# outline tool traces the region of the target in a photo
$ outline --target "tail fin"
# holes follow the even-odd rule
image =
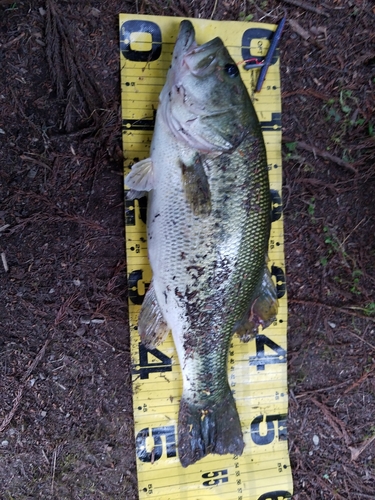
[[[178,449],[180,461],[183,467],[189,466],[210,453],[221,454],[230,454],[241,455],[243,451],[244,445],[240,420],[232,393],[228,387],[227,393],[221,401],[210,404],[208,401],[206,407],[197,406],[183,398],[180,404],[178,428]]]

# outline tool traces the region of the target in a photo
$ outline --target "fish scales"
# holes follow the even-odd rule
[[[259,325],[266,327],[273,321],[277,310],[276,292],[266,265],[266,258],[270,228],[271,205],[266,154],[260,126],[254,109],[237,69],[219,38],[200,46],[195,43],[193,27],[189,21],[183,21],[176,44],[171,68],[161,95],[149,160],[144,160],[135,166],[125,181],[133,190],[130,196],[137,196],[137,191],[149,191],[147,223],[149,257],[153,273],[152,282],[141,309],[139,324],[141,338],[146,347],[156,347],[171,329],[183,374],[183,392],[180,405],[178,437],[179,458],[183,466],[188,466],[209,453],[232,453],[241,454],[244,446],[240,422],[227,377],[227,360],[230,341],[235,331],[244,342],[255,336]]]
[[[241,153],[251,157],[254,143],[262,141],[250,138],[233,153],[223,155],[210,162],[206,160],[211,194],[212,211],[210,217],[195,216],[190,205],[183,196],[176,196],[184,191],[181,176],[174,178],[167,165],[173,163],[166,160],[164,172],[160,179],[161,189],[150,193],[149,255],[154,270],[154,284],[156,295],[166,314],[172,314],[176,303],[180,314],[183,310],[185,325],[182,335],[183,343],[197,347],[196,355],[209,353],[214,342],[222,338],[230,342],[234,322],[243,315],[248,306],[264,266],[264,258],[267,248],[270,204],[267,173],[256,160],[250,165],[243,161]],[[214,350],[209,359],[213,367],[217,366],[216,359],[218,355]],[[173,179],[173,194],[170,190],[168,179]],[[199,335],[201,331],[210,332],[210,336]],[[226,362],[226,357],[221,356],[220,365]],[[264,154],[256,155],[264,161]],[[216,333],[218,324],[222,328]],[[241,192],[239,196],[230,194]],[[221,346],[216,350],[224,351]],[[224,368],[221,373],[226,376]]]

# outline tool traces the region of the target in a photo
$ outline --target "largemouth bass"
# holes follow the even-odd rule
[[[127,196],[134,199],[149,191],[147,221],[148,249],[153,278],[142,305],[138,326],[142,342],[148,348],[154,348],[160,344],[171,329],[182,370],[183,385],[178,424],[178,451],[181,464],[186,467],[210,453],[241,455],[244,445],[241,423],[227,378],[227,357],[232,335],[236,332],[244,342],[256,336],[260,324],[265,329],[274,319],[277,312],[276,290],[267,267],[267,252],[270,229],[271,201],[265,148],[259,121],[238,69],[219,37],[200,46],[196,44],[193,24],[185,19],[181,24],[165,86],[160,95],[150,157],[135,164],[124,182],[131,188]]]

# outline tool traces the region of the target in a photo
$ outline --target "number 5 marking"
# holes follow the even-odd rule
[[[215,486],[219,484],[220,484],[220,482],[224,483],[228,482],[228,470],[218,470],[220,471],[215,471],[204,473],[202,476],[203,479],[209,479],[202,483],[204,487],[205,486]]]

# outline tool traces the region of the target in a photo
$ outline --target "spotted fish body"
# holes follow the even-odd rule
[[[166,83],[160,95],[154,135],[151,147],[151,157],[136,164],[125,180],[130,189],[130,197],[140,196],[140,192],[149,191],[147,223],[149,257],[154,277],[140,312],[139,327],[142,342],[150,349],[159,345],[171,329],[182,370],[183,390],[180,405],[178,429],[178,447],[181,464],[186,467],[209,453],[241,454],[244,446],[239,416],[227,381],[227,355],[232,336],[236,332],[244,342],[254,337],[260,324],[266,328],[273,320],[277,311],[276,293],[266,263],[270,224],[271,205],[265,146],[256,113],[236,66],[220,39],[216,38],[201,46],[196,45],[194,30],[190,21],[182,21]]]

